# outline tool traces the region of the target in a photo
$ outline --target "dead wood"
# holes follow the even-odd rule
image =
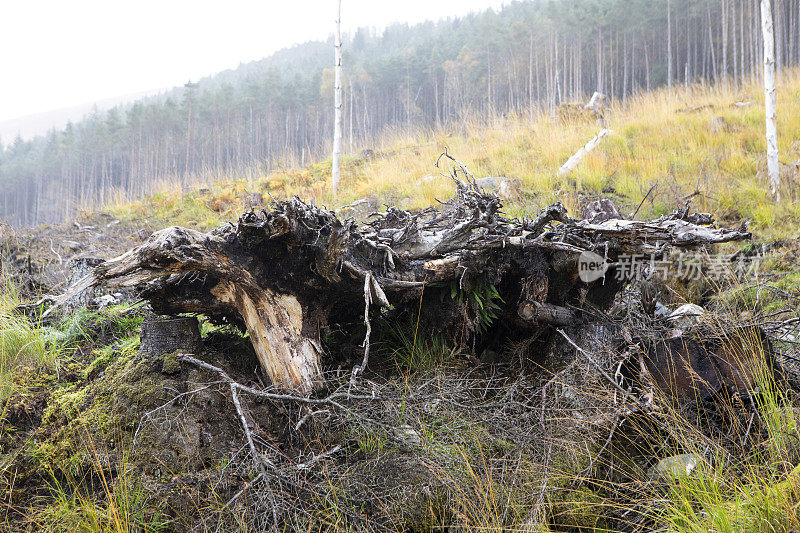
[[[596,136],[586,143],[586,145],[582,147],[561,166],[557,173],[559,177],[567,175],[573,171],[586,155],[599,145],[599,143],[612,131],[603,127]]]
[[[702,328],[692,333],[657,341],[646,347],[643,361],[647,368],[647,374],[657,388],[671,397],[693,401],[710,399],[721,394],[746,398],[758,387],[759,380],[767,377],[776,381],[783,377],[776,360],[772,345],[762,330],[756,326],[731,326],[723,331]]]
[[[196,317],[179,317],[171,319],[158,319],[146,320],[142,325],[140,351],[140,355],[160,355],[179,351],[183,353],[193,353],[199,350],[202,342]]]
[[[580,324],[582,319],[579,315],[570,309],[536,301],[526,301],[519,305],[518,315],[524,320],[529,321],[535,324],[545,324],[555,326],[575,326]]]
[[[509,313],[540,328],[578,324],[581,307],[607,308],[621,283],[613,279],[614,263],[620,254],[661,254],[673,246],[690,248],[751,237],[745,228],[717,229],[710,214],[690,215],[685,210],[651,221],[609,220],[600,224],[571,220],[561,204],[550,205],[533,220],[506,218],[499,197],[481,192],[464,166],[457,162],[468,179],[468,184],[458,181],[455,198],[417,213],[390,207],[363,225],[338,218],[334,212],[296,198],[275,203],[271,210],[252,211],[208,233],[177,227],[160,230],[140,246],[101,264],[57,299],[55,307],[88,287],[101,284],[111,288],[136,289],[158,314],[202,313],[215,320],[235,323],[247,329],[261,365],[275,387],[307,393],[321,386],[322,333],[333,326],[370,328],[370,308],[422,309],[421,298],[430,303],[422,313],[430,327],[446,332],[463,331],[465,324],[472,336],[480,330],[478,313],[455,309],[457,303],[439,296],[450,291],[472,292],[487,284],[496,287]],[[588,283],[578,279],[578,255],[588,250],[608,259],[612,266],[606,279]],[[368,361],[369,338],[364,344],[363,365]]]

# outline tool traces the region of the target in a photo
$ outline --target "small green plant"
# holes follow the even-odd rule
[[[443,335],[439,334],[430,334],[420,335],[415,320],[394,323],[382,323],[388,333],[389,341],[382,344],[384,349],[388,349],[389,356],[395,363],[399,370],[415,370],[428,371],[440,365],[455,356],[455,350],[450,349]]]
[[[375,431],[362,430],[358,432],[357,441],[358,450],[367,456],[372,456],[382,451],[386,447],[388,440],[385,435]]]
[[[469,289],[462,288],[460,280],[453,280],[446,284],[432,284],[443,288],[441,295],[442,302],[448,297],[456,302],[459,307],[466,307],[466,311],[473,322],[473,328],[475,332],[481,334],[487,331],[497,317],[497,313],[503,300],[496,287],[488,282],[485,277],[480,276]]]

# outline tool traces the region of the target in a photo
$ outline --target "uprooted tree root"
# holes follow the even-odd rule
[[[613,265],[605,278],[582,279],[579,275],[581,253],[613,263],[621,254],[660,256],[672,247],[691,248],[750,238],[745,228],[725,229],[715,228],[710,214],[688,214],[688,208],[650,222],[611,220],[600,224],[570,219],[561,203],[547,207],[533,220],[506,219],[499,197],[482,192],[468,173],[469,184],[457,181],[456,197],[438,207],[415,213],[391,207],[384,214],[374,214],[370,223],[360,226],[349,220],[341,221],[334,213],[297,199],[276,202],[273,211],[251,212],[206,234],[174,226],[156,233],[144,244],[100,265],[57,300],[56,308],[93,284],[138,290],[158,314],[199,313],[246,327],[262,367],[274,386],[306,393],[322,386],[322,336],[333,330],[351,331],[362,322],[367,329],[357,373],[368,364],[372,315],[377,307],[397,314],[422,312],[423,329],[442,332],[462,345],[490,344],[486,330],[495,317],[519,339],[548,332],[551,325],[574,325],[609,307],[622,284]]]
[[[765,405],[763,395],[725,397],[726,390],[704,402],[679,402],[638,375],[633,380],[625,363],[632,360],[637,336],[656,342],[668,323],[645,314],[639,301],[628,312],[505,345],[502,357],[487,357],[480,365],[468,351],[407,319],[399,324],[386,319],[374,320],[372,361],[368,372],[353,377],[348,362],[325,358],[324,388],[309,395],[265,386],[249,340],[230,330],[209,334],[195,355],[136,353],[135,345],[81,378],[62,376],[71,383],[49,396],[47,420],[33,435],[20,428],[20,438],[38,442],[27,456],[32,463],[59,469],[79,468],[74,475],[101,485],[102,476],[142,478],[146,505],[163,509],[173,530],[271,530],[277,525],[282,530],[471,530],[577,531],[598,528],[625,531],[648,531],[663,526],[675,485],[651,478],[648,470],[662,458],[692,452],[727,476],[748,476],[747,463],[763,465],[785,475],[797,457],[772,450],[781,439],[791,448],[794,432],[788,414],[776,425],[776,408]],[[730,325],[700,325],[684,334],[708,339],[730,337]],[[36,487],[23,469],[12,487],[16,502]],[[76,452],[82,443],[101,452],[87,464]],[[12,401],[10,423],[18,426],[25,399]],[[124,430],[118,443],[108,448],[109,427]],[[38,498],[23,516],[37,516]],[[128,449],[129,465],[113,458]],[[350,340],[359,343],[364,326]]]

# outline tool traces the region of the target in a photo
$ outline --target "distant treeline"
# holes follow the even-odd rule
[[[344,148],[363,146],[387,128],[451,125],[465,118],[554,107],[565,101],[584,101],[595,89],[617,99],[669,83],[675,85],[700,80],[737,83],[760,73],[762,57],[759,0],[536,0],[512,3],[498,12],[491,11],[436,23],[391,26],[378,36],[363,28],[345,39],[344,118]],[[178,179],[208,171],[234,174],[257,165],[266,170],[282,160],[317,158],[327,153],[333,129],[333,38],[325,42],[309,42],[172,91],[167,95],[96,114],[28,142],[17,138],[0,149],[1,218],[19,225],[64,219],[78,206],[103,204],[115,189],[134,195],[147,193],[159,178]],[[774,0],[777,56],[779,67],[800,64],[800,0]]]

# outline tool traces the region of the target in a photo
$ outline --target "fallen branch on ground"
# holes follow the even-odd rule
[[[603,127],[599,133],[584,146],[582,147],[561,166],[557,173],[559,177],[565,176],[573,171],[586,155],[596,148],[602,140],[604,138],[612,131]]]

